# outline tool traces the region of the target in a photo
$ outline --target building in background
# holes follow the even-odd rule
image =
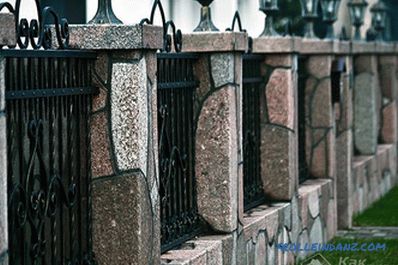
[[[213,20],[216,26],[222,31],[229,27],[233,16],[236,10],[239,10],[244,27],[248,31],[249,35],[256,37],[262,32],[264,25],[264,14],[259,11],[258,0],[215,0],[211,6]],[[67,18],[71,24],[79,24],[87,22],[95,15],[98,4],[98,0],[44,0],[40,2],[44,5],[50,5],[56,9],[59,14]],[[199,16],[200,4],[193,0],[165,0],[162,1],[167,17],[173,19],[177,26],[184,32],[190,32],[195,28],[199,21]],[[126,24],[133,24],[138,22],[149,15],[153,4],[153,0],[112,0],[113,8],[116,16]],[[388,27],[387,36],[388,39],[398,40],[398,18],[390,13],[398,8],[398,2],[393,0],[383,0],[389,9],[389,19],[391,23]],[[342,0],[338,21],[334,24],[337,35],[339,34],[344,26],[349,37],[352,29],[349,17],[348,8],[344,8],[349,0]],[[371,24],[370,7],[378,0],[368,0],[369,6],[366,12],[365,23],[362,29],[362,37],[366,36],[366,32]],[[29,1],[24,3],[22,11],[24,16],[36,16],[31,11],[34,7],[34,1]],[[283,16],[284,6],[292,7],[300,1],[296,0],[280,0],[281,12],[281,16]],[[298,16],[302,13],[299,9],[296,12]],[[322,30],[318,29],[318,31],[322,36]]]

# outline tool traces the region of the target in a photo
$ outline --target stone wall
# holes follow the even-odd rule
[[[248,50],[248,36],[244,33],[196,33],[183,36],[183,52],[196,52],[199,58],[194,67],[194,73],[200,84],[195,93],[196,154],[195,165],[199,214],[208,225],[206,232],[161,255],[158,180],[158,153],[156,51],[162,47],[163,31],[160,27],[136,25],[76,25],[70,27],[71,47],[94,50],[98,53],[93,79],[100,92],[94,99],[91,120],[92,211],[93,247],[98,264],[207,264],[239,265],[264,264],[292,264],[306,256],[309,252],[284,252],[277,249],[278,244],[295,243],[301,244],[324,243],[333,238],[338,228],[352,227],[352,216],[362,211],[397,184],[397,80],[396,49],[395,45],[367,44],[352,44],[336,41],[304,40],[297,38],[254,38],[252,52],[263,56],[262,73],[265,82],[261,99],[261,164],[265,203],[248,211],[243,211],[242,132],[242,56]],[[312,178],[300,184],[298,180],[297,91],[298,56],[305,56],[307,61],[306,110],[307,160]],[[0,60],[0,204],[0,265],[7,265],[6,148],[4,101],[4,60]],[[333,62],[342,59],[345,65],[337,87],[332,86]],[[333,101],[333,89],[338,93],[340,101]]]
[[[8,258],[8,222],[7,177],[7,163],[8,165],[7,156],[6,121],[5,81],[6,60],[2,56],[0,51],[0,265],[9,265]],[[3,13],[0,16],[0,38],[0,47],[3,46],[8,45],[12,46],[16,44],[15,23],[14,15]]]

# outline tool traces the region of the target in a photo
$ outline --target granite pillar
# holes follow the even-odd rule
[[[5,72],[6,62],[0,51],[0,265],[9,265],[8,256],[8,211],[7,204],[8,206],[7,193],[7,152],[6,125],[5,92]],[[4,13],[0,13],[0,46],[12,46],[16,44],[15,21],[13,14]]]
[[[100,92],[93,100],[93,109],[91,120],[92,206],[93,248],[98,264],[159,264],[160,256],[160,222],[158,184],[157,109],[156,98],[157,94],[156,75],[157,64],[156,51],[163,46],[162,27],[147,25],[72,25],[70,29],[70,46],[74,48],[95,50],[98,55],[93,76],[94,84],[99,87]]]
[[[260,99],[261,105],[261,140],[260,144],[261,156],[261,175],[263,180],[264,192],[269,199],[277,201],[290,201],[297,190],[298,186],[298,144],[297,99],[297,46],[300,41],[296,38],[258,38],[253,40],[253,54],[264,54],[263,70],[264,86],[262,96]]]
[[[242,79],[242,54],[247,48],[247,34],[243,33],[228,32],[224,33],[196,33],[183,35],[183,52],[194,52],[199,54],[199,58],[194,70],[200,85],[196,92],[195,115],[196,131],[195,170],[196,176],[197,196],[199,213],[214,230],[222,232],[231,232],[237,229],[239,212],[243,215],[242,156],[242,93],[241,89]]]

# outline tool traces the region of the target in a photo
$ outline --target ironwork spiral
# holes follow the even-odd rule
[[[181,30],[177,29],[175,23],[171,20],[166,21],[165,12],[164,14],[164,9],[160,0],[155,0],[151,12],[150,18],[146,18],[140,21],[140,25],[147,23],[153,26],[155,13],[158,8],[160,13],[163,29],[163,36],[164,42],[162,51],[167,52],[172,52],[172,46],[174,46],[175,52],[181,52],[182,48],[182,34]],[[168,32],[171,27],[172,35]]]
[[[68,48],[69,42],[69,29],[67,20],[63,18],[61,20],[57,13],[50,7],[41,8],[40,0],[35,0],[36,9],[38,15],[38,19],[33,19],[29,22],[26,18],[20,18],[21,0],[16,0],[15,9],[9,2],[0,3],[0,11],[6,9],[15,16],[15,25],[17,41],[17,46],[21,49],[26,49],[30,47],[34,49],[51,49],[53,44],[51,27],[49,25],[45,25],[45,21],[52,19],[56,35],[55,39],[60,50]],[[9,48],[16,48],[16,46],[9,46]]]
[[[238,27],[239,32],[248,32],[244,29],[243,29],[241,20],[240,15],[238,11],[236,11],[233,18],[231,27],[226,29],[226,31],[235,31],[235,26],[237,23]]]

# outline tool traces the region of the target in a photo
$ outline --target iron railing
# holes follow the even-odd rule
[[[260,100],[263,89],[263,79],[261,73],[261,64],[264,59],[264,55],[245,54],[243,57],[243,155],[244,161],[243,165],[244,179],[244,206],[245,210],[255,207],[264,202],[265,198],[264,193],[261,172],[261,156],[260,147],[261,143],[260,110]]]
[[[306,150],[306,100],[306,96],[305,94],[307,77],[306,66],[306,58],[300,57],[298,61],[298,144],[299,166],[299,183],[303,183],[305,181],[310,178],[307,160],[306,155],[307,155]]]
[[[162,251],[166,251],[180,244],[196,235],[200,230],[200,223],[197,206],[194,163],[195,151],[194,122],[194,94],[198,83],[195,79],[193,72],[193,64],[197,58],[195,54],[179,53],[158,53],[158,114],[160,181],[161,215],[161,241]]]
[[[97,91],[91,85],[91,72],[95,54],[87,52],[10,50],[3,50],[0,55],[6,57],[5,81],[6,91],[8,174],[9,228],[10,264],[91,264],[91,220],[89,132],[89,118],[91,106],[91,95]]]

